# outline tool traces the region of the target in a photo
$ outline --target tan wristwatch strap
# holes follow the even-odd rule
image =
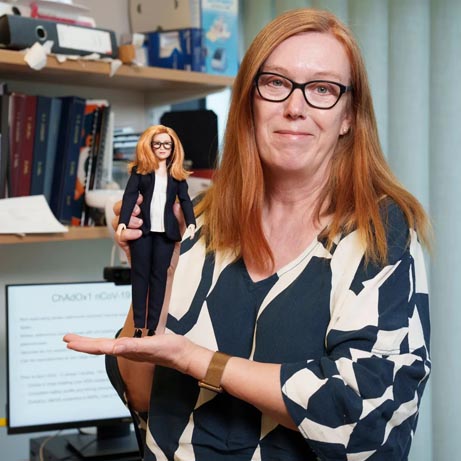
[[[204,379],[199,381],[198,384],[200,387],[208,389],[215,392],[219,393],[223,392],[223,388],[221,386],[221,381],[224,370],[227,363],[231,356],[221,352],[216,351],[213,356],[207,370],[206,375]]]

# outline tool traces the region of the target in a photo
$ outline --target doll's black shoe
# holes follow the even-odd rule
[[[147,334],[148,336],[152,336],[155,335],[155,330],[153,329],[149,329]]]
[[[142,329],[138,328],[136,328],[133,336],[135,338],[141,338],[142,336]]]

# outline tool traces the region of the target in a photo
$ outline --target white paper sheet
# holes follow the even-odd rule
[[[35,196],[31,196],[0,199],[0,234],[21,234],[44,233],[58,233],[67,232],[68,228],[64,226],[56,219],[51,211],[45,198],[42,194]]]

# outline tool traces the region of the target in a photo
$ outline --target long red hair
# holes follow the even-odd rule
[[[170,175],[177,180],[185,180],[191,174],[183,168],[184,157],[185,155],[183,147],[177,134],[172,128],[161,125],[154,125],[149,127],[141,134],[136,147],[136,151],[135,160],[128,165],[129,172],[136,166],[138,174],[148,174],[158,169],[159,165],[158,160],[153,151],[152,144],[154,137],[158,134],[165,133],[169,135],[173,143],[172,151],[168,161],[168,170]]]
[[[208,250],[231,250],[236,257],[242,257],[261,269],[273,267],[273,256],[263,231],[261,220],[264,197],[264,179],[262,167],[256,144],[252,107],[255,76],[271,53],[279,44],[289,37],[302,32],[319,32],[332,34],[343,46],[349,58],[353,91],[350,97],[351,128],[347,134],[340,137],[332,161],[329,178],[321,196],[316,215],[319,220],[321,211],[333,218],[325,233],[330,248],[337,234],[357,229],[366,247],[366,259],[385,264],[387,257],[387,244],[381,206],[383,198],[393,199],[401,209],[411,227],[416,228],[422,241],[427,244],[430,226],[426,214],[417,200],[402,187],[390,170],[381,149],[368,80],[364,63],[358,45],[351,32],[330,12],[312,9],[299,9],[289,11],[276,18],[261,30],[254,40],[243,59],[234,83],[223,148],[221,164],[214,177],[213,185],[197,208],[197,213],[203,213],[204,227]]]

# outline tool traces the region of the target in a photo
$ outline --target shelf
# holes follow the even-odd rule
[[[66,241],[111,238],[110,234],[106,227],[101,226],[99,227],[69,227],[69,231],[67,233],[47,234],[30,234],[25,236],[6,234],[0,235],[0,245],[22,244],[27,243],[53,242]]]
[[[153,67],[142,67],[123,65],[118,69],[114,76],[109,77],[110,63],[105,62],[78,60],[69,60],[60,64],[54,56],[47,57],[47,65],[40,71],[32,70],[24,61],[24,53],[16,51],[0,49],[0,79],[23,80],[63,85],[87,86],[114,89],[124,89],[146,93],[155,93],[156,101],[161,104],[202,97],[208,94],[220,91],[233,85],[233,77],[214,75],[204,73]]]

